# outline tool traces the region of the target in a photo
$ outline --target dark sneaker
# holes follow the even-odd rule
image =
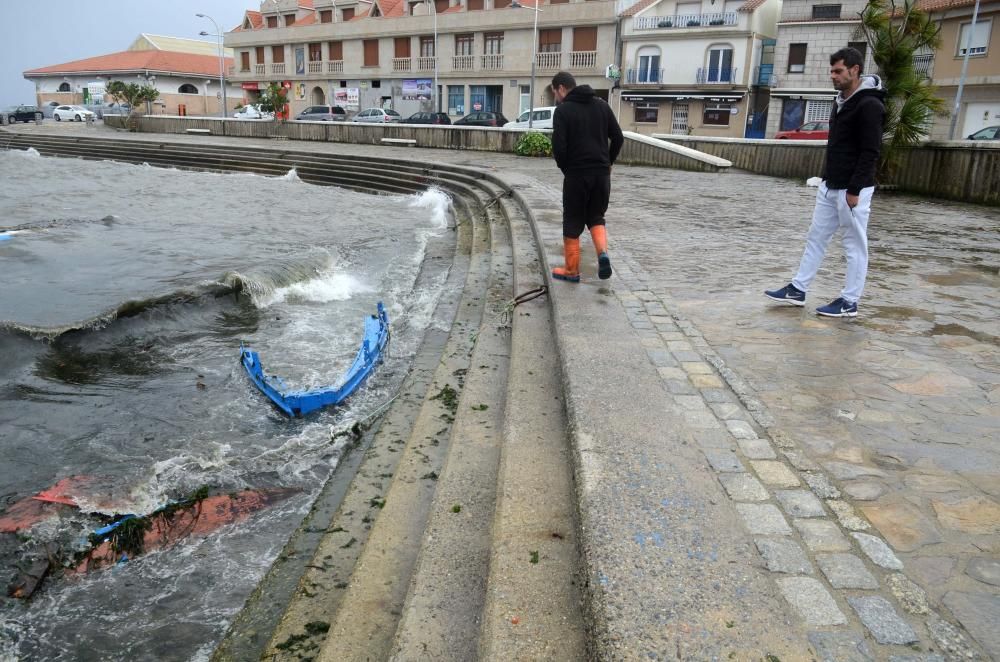
[[[815,309],[819,315],[833,317],[856,317],[858,313],[857,303],[851,303],[842,298],[837,298],[829,304]]]
[[[764,295],[773,300],[797,306],[804,306],[805,300],[805,292],[800,291],[790,283],[784,287],[777,290],[765,291]]]
[[[598,273],[599,279],[609,279],[612,275],[612,269],[609,256],[606,252],[599,253],[598,260],[599,266]]]

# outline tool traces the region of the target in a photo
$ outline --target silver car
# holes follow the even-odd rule
[[[393,109],[370,108],[361,111],[353,118],[352,122],[373,123],[397,123],[402,121],[401,115]]]

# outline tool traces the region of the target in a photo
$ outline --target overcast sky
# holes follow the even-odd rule
[[[225,32],[241,23],[245,9],[259,9],[259,0],[96,0],[92,1],[46,0],[38,4],[24,0],[0,0],[0,108],[20,103],[32,104],[36,102],[34,85],[23,78],[22,71],[125,50],[140,33],[197,38],[200,31],[214,32],[212,22],[194,15],[201,13],[212,17]]]

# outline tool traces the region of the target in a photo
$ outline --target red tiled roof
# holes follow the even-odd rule
[[[299,0],[298,4],[299,8],[314,9],[313,0]]]
[[[244,22],[234,28],[230,31],[235,32],[243,31],[243,26],[246,21],[249,20],[251,30],[257,30],[262,28],[264,22],[262,14],[256,11],[248,10],[245,13]]]
[[[461,5],[457,5],[455,6],[451,6],[444,11],[437,13],[441,14],[450,13],[454,13],[464,11],[465,7]]]
[[[215,56],[163,51],[125,51],[25,71],[23,75],[55,75],[71,73],[102,73],[142,71],[151,71],[178,74],[192,74],[200,76],[219,76],[219,59]],[[225,58],[227,67],[233,64],[233,58]]]
[[[757,8],[763,5],[767,0],[747,0],[744,4],[739,7],[737,11],[740,12],[749,13],[753,11]]]
[[[636,15],[643,10],[658,2],[658,0],[641,0],[630,7],[621,14],[626,17]]]
[[[316,23],[316,18],[317,18],[315,13],[312,13],[302,18],[296,20],[292,27],[310,25]]]
[[[405,16],[405,7],[404,0],[376,0],[372,7],[378,6],[381,16],[389,18],[400,17]],[[372,15],[370,11],[368,15]]]
[[[917,0],[916,7],[926,12],[937,12],[957,8],[970,7],[975,4],[975,0]]]

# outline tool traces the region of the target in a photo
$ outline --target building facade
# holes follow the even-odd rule
[[[781,0],[644,0],[625,10],[622,19],[622,64],[620,121],[625,128],[642,133],[671,133],[743,138],[750,134],[755,117],[766,108],[767,94],[758,95],[759,88],[768,86],[770,75],[761,76],[761,59],[765,43],[773,43]]]
[[[243,86],[246,102],[251,102],[272,82],[291,84],[290,104],[293,115],[310,105],[342,105],[350,115],[369,107],[392,108],[405,117],[417,111],[441,110],[456,119],[475,110],[500,111],[511,121],[529,107],[533,51],[535,55],[534,108],[555,103],[549,85],[552,75],[561,70],[573,72],[579,84],[588,84],[607,100],[612,83],[605,77],[606,67],[616,61],[616,21],[614,0],[574,0],[539,3],[537,15],[532,0],[516,3],[508,0],[265,0],[258,11],[248,11],[240,27],[225,34],[225,44],[234,50],[233,80]]]

